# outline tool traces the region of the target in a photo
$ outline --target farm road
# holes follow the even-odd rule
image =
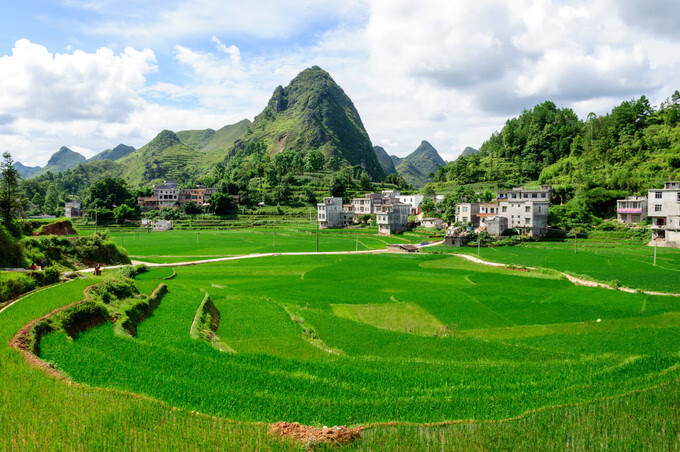
[[[589,287],[598,287],[611,290],[617,290],[629,293],[642,293],[647,295],[668,296],[680,297],[680,293],[668,293],[653,291],[640,291],[635,289],[624,287],[616,288],[606,284],[580,278],[568,274],[563,272],[558,272],[568,280],[574,284],[577,285]],[[503,263],[491,262],[482,260],[473,256],[462,254],[454,254],[457,256],[462,258],[479,264],[497,267],[512,267],[511,265],[501,264]],[[529,269],[535,270],[535,267],[525,267]]]

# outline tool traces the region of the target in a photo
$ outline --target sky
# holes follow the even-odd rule
[[[88,157],[120,143],[140,147],[164,129],[179,130],[217,128],[259,115],[277,85],[286,85],[302,70],[315,64],[328,71],[354,102],[373,143],[403,158],[425,139],[447,160],[453,160],[467,146],[478,148],[510,118],[546,100],[571,108],[583,119],[591,112],[605,115],[620,102],[645,95],[656,106],[680,87],[680,3],[675,0],[341,0],[256,0],[249,2],[225,0],[24,0],[20,2],[0,1],[0,152],[9,151],[22,164],[44,166],[51,154],[64,145]]]

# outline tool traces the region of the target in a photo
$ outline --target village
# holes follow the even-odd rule
[[[548,231],[548,218],[552,195],[552,189],[548,184],[536,189],[517,187],[507,190],[498,190],[495,201],[489,202],[463,202],[456,205],[454,223],[448,224],[436,217],[423,217],[420,207],[421,202],[428,197],[437,203],[443,200],[443,195],[429,196],[421,194],[403,195],[397,190],[386,190],[379,193],[367,193],[362,197],[352,198],[348,204],[344,204],[341,197],[327,197],[317,204],[317,220],[320,229],[348,227],[359,222],[362,216],[374,214],[380,235],[397,234],[409,229],[409,216],[415,216],[415,222],[423,227],[441,229],[457,225],[466,231],[485,232],[493,236],[500,236],[512,229],[520,234],[538,238],[545,236]],[[669,181],[664,183],[663,188],[648,190],[648,196],[631,196],[617,201],[617,221],[636,226],[647,218],[651,217],[652,245],[680,247],[680,181]],[[648,212],[648,199],[653,200]]]

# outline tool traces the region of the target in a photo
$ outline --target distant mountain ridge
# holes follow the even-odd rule
[[[119,159],[137,150],[133,147],[122,144],[118,144],[115,148],[103,151],[87,160],[88,162],[100,160],[109,160],[114,161]]]
[[[400,158],[396,156],[391,156],[396,167],[397,173],[416,188],[421,188],[430,181],[429,174],[436,172],[438,167],[446,164],[437,151],[429,142],[423,140],[419,146],[410,154],[404,158]]]
[[[479,152],[479,150],[468,146],[463,151],[459,156],[458,158],[463,157],[464,157],[475,154]]]
[[[41,168],[33,173],[29,178],[33,178],[48,172],[59,173],[75,167],[82,163],[86,162],[87,159],[82,155],[64,146],[62,146],[59,150],[50,157],[46,166]]]
[[[374,146],[373,148],[375,152],[379,162],[386,174],[386,175],[393,174],[398,174],[393,160],[388,154],[383,147],[379,146]]]
[[[15,162],[14,161],[13,166],[19,173],[22,178],[29,178],[37,171],[41,168],[40,166],[30,167],[31,166],[26,166],[19,162]]]

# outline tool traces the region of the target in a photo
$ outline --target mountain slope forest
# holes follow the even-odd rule
[[[680,92],[676,92],[655,109],[645,96],[623,102],[606,115],[598,116],[592,113],[583,121],[569,108],[560,109],[553,102],[547,101],[507,121],[502,130],[493,134],[481,147],[478,153],[464,155],[436,171],[434,179],[438,187],[486,182],[506,187],[534,182],[552,185],[556,204],[570,203],[601,216],[611,215],[614,206],[613,199],[630,194],[646,194],[647,189],[659,186],[665,180],[680,178]]]
[[[441,157],[436,149],[428,142],[423,140],[419,146],[410,154],[403,158],[392,156],[392,160],[396,166],[397,173],[405,179],[410,184],[417,188],[422,187],[430,181],[430,174],[436,172],[440,166],[446,165],[446,163]]]

